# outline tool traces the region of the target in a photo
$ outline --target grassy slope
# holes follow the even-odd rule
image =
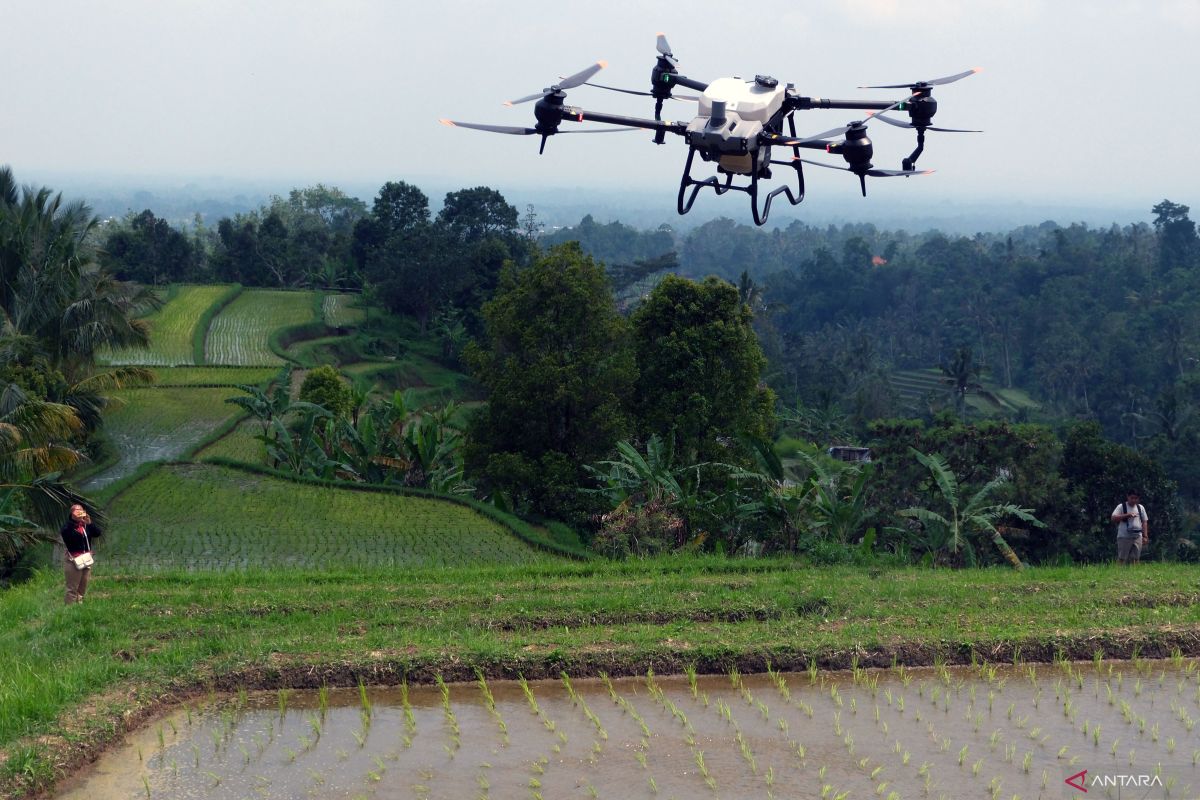
[[[276,365],[284,363],[271,349],[268,344],[271,333],[279,329],[313,321],[313,298],[311,292],[247,290],[212,320],[206,343],[206,361],[216,365]]]
[[[425,498],[351,491],[300,484],[211,465],[173,465],[161,467],[119,495],[108,507],[113,532],[105,553],[114,570],[187,568],[192,569],[270,568],[274,567],[353,568],[520,563],[542,560],[544,556],[510,535],[503,527],[468,508]]]
[[[219,285],[181,286],[169,302],[156,312],[146,318],[151,326],[152,346],[145,349],[122,349],[108,354],[107,361],[113,364],[156,365],[184,365],[194,363],[192,343],[195,326],[202,313],[228,291],[229,286]]]
[[[1200,654],[1200,594],[1192,566],[1146,565],[1129,572],[1110,567],[967,571],[808,569],[784,561],[677,558],[639,562],[407,571],[208,573],[115,576],[103,555],[86,605],[60,606],[61,576],[52,572],[0,596],[0,745],[35,765],[48,752],[61,757],[71,746],[57,738],[62,713],[89,748],[120,733],[123,712],[201,688],[352,685],[361,677],[372,683],[430,679],[439,670],[449,678],[468,679],[475,664],[493,676],[547,676],[567,667],[573,673],[672,672],[690,663],[707,672],[764,669],[767,659],[780,668],[801,668],[814,658],[821,666],[890,665],[895,657],[910,663],[1013,660],[1048,658],[1060,649],[1069,657],[1088,658],[1099,648],[1109,655],[1165,655],[1174,647]]]

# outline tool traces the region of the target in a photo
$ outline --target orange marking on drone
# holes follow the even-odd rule
[[[440,123],[447,126],[454,127],[455,123],[448,119],[439,119]]]
[[[607,68],[608,65],[606,61],[602,60],[601,60],[596,63],[602,68]]]

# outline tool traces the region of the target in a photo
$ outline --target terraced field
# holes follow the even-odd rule
[[[247,290],[218,314],[211,322],[207,336],[205,350],[207,363],[214,365],[256,366],[282,365],[285,361],[272,351],[269,345],[270,335],[279,329],[314,321],[314,298],[312,292],[257,290]]]
[[[119,365],[165,366],[194,364],[193,341],[196,326],[205,311],[229,291],[230,287],[222,285],[206,285],[202,286],[180,286],[171,300],[160,309],[146,318],[151,327],[151,346],[144,349],[125,348],[110,352],[103,358],[109,363]]]
[[[263,567],[360,568],[508,564],[541,561],[547,557],[521,542],[495,522],[466,507],[440,500],[311,486],[211,465],[198,464],[161,467],[119,495],[109,506],[112,533],[106,545],[105,559],[114,571],[175,568],[221,570]]]
[[[335,327],[347,327],[357,324],[363,320],[364,316],[363,310],[351,305],[360,299],[359,295],[351,294],[328,294],[322,300],[322,311],[326,324]]]
[[[196,457],[201,460],[212,458],[225,458],[250,464],[263,465],[267,462],[265,444],[255,437],[261,432],[261,425],[257,420],[247,419],[227,434],[198,452]]]
[[[190,387],[128,389],[111,393],[123,404],[105,415],[106,431],[120,458],[115,465],[85,482],[85,489],[93,490],[133,473],[141,463],[154,460],[178,458],[240,412],[239,408],[223,401],[240,393],[231,387]]]
[[[934,369],[920,370],[905,370],[892,373],[889,381],[902,402],[911,408],[924,409],[930,399],[941,404],[952,403],[950,386],[946,384],[942,372]],[[1008,416],[1024,411],[1036,411],[1040,406],[1021,389],[1004,389],[988,381],[983,381],[983,390],[969,393],[966,400],[967,406],[979,414],[988,417]]]
[[[152,370],[156,376],[155,387],[188,386],[233,386],[241,384],[262,384],[272,380],[279,374],[279,369],[272,367],[164,367]]]

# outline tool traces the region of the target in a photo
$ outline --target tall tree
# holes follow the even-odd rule
[[[631,427],[625,409],[636,373],[627,322],[617,311],[602,267],[583,254],[577,243],[552,247],[524,271],[509,267],[503,272],[496,297],[483,306],[487,340],[469,344],[463,357],[490,394],[486,408],[476,417],[467,454],[468,468],[492,490],[504,492],[544,514],[577,517],[587,505],[577,490],[587,480],[583,466],[605,457]]]
[[[671,275],[662,280],[632,315],[638,372],[635,412],[643,433],[676,438],[684,461],[727,459],[738,437],[767,438],[773,433],[774,393],[759,382],[765,361],[751,325],[753,315],[740,298],[737,287],[714,276],[699,283]]]

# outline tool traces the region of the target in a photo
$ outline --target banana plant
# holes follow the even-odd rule
[[[946,553],[955,564],[964,561],[969,564],[976,563],[976,552],[971,539],[972,535],[981,535],[989,538],[1005,560],[1020,571],[1024,566],[998,530],[995,522],[1005,519],[1015,518],[1037,527],[1046,527],[1029,510],[1010,503],[989,503],[991,497],[1007,480],[1001,476],[986,484],[963,504],[960,495],[960,488],[957,478],[943,457],[938,454],[924,454],[910,447],[910,452],[929,472],[941,502],[942,510],[912,507],[899,511],[900,515],[921,522],[927,535],[924,545],[935,559]]]

